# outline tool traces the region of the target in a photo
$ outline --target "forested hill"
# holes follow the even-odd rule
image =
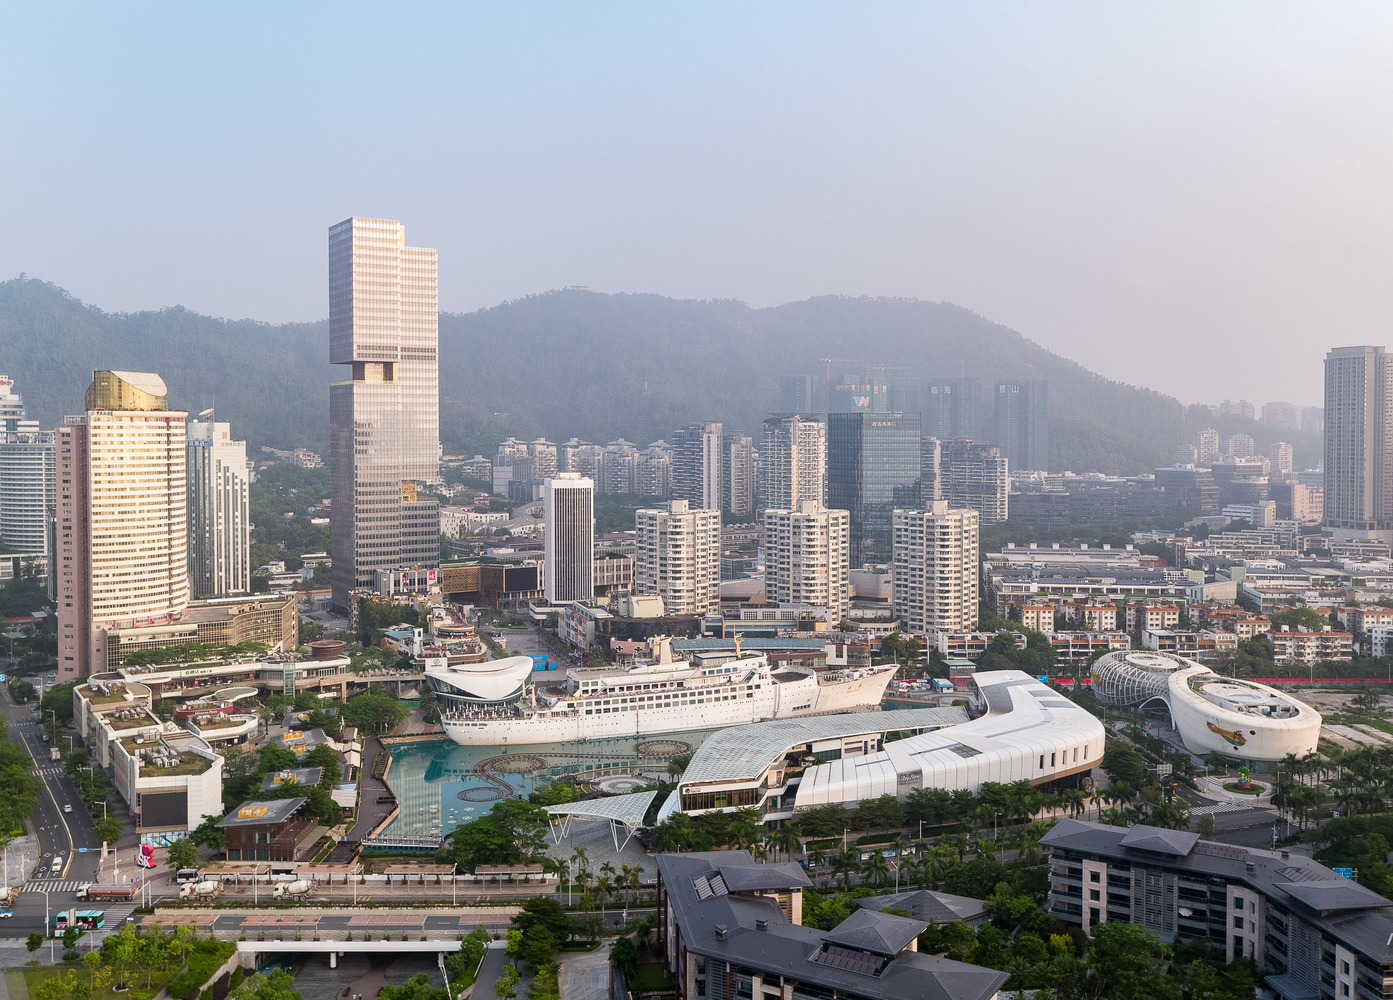
[[[778,406],[778,375],[787,372],[822,372],[822,357],[854,358],[887,366],[887,374],[918,379],[964,375],[980,379],[988,393],[996,379],[1033,377],[1049,379],[1053,466],[1081,471],[1136,472],[1169,463],[1185,432],[1181,407],[1174,399],[1099,377],[1013,331],[954,305],[907,300],[827,297],[756,310],[737,302],[676,300],[653,295],[615,295],[569,290],[535,295],[466,315],[441,314],[441,433],[446,451],[487,454],[506,436],[607,441],[621,436],[642,445],[696,420],[722,419],[729,428],[756,432],[761,416]],[[277,325],[210,318],[179,307],[131,314],[107,314],[40,280],[0,282],[0,370],[12,375],[32,414],[51,427],[66,413],[78,412],[93,368],[153,370],[167,380],[173,405],[196,411],[210,405],[254,445],[327,447],[328,384],[343,374],[327,364],[327,322]]]

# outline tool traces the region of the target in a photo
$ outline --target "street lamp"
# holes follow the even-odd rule
[[[999,843],[998,819],[1001,814],[1000,809],[994,812],[994,842],[998,845],[999,859],[999,863],[1004,863],[1004,853],[1001,849]]]
[[[53,939],[51,929],[51,923],[49,901],[50,890],[40,889],[35,889],[45,895],[45,935],[49,937],[50,945],[50,962],[54,961],[53,946]]]

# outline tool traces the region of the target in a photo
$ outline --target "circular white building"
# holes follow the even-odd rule
[[[425,672],[426,682],[439,699],[451,709],[488,707],[514,703],[523,696],[528,679],[533,671],[534,663],[530,656],[523,655],[488,661],[427,668]]]
[[[1288,754],[1300,756],[1315,750],[1322,723],[1320,714],[1300,701],[1272,687],[1255,682],[1225,678],[1191,660],[1168,653],[1144,651],[1120,651],[1106,654],[1092,665],[1093,691],[1103,703],[1143,708],[1165,708],[1187,749],[1196,754],[1216,752],[1256,761],[1280,760]]]

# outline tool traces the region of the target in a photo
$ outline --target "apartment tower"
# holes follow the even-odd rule
[[[848,511],[826,509],[817,500],[806,500],[796,509],[769,509],[764,512],[765,546],[765,597],[767,602],[777,604],[799,604],[829,608],[834,623],[845,618],[850,602],[849,571],[850,524]]]
[[[404,226],[394,221],[353,217],[329,229],[330,362],[347,367],[350,380],[334,384],[330,392],[333,505],[331,539],[333,604],[346,609],[354,591],[374,589],[376,570],[438,567],[438,507],[435,501],[417,498],[416,484],[438,478],[439,439],[437,251],[406,246]]]
[[[594,516],[593,511],[594,481],[574,472],[563,472],[545,480],[543,492],[544,528],[545,597],[552,604],[594,601]]]
[[[997,448],[977,444],[969,440],[947,440],[939,443],[939,489],[937,497],[947,500],[952,507],[972,509],[980,513],[983,526],[1007,520],[1009,513],[1009,463]],[[930,509],[927,498],[922,507]]]
[[[727,434],[724,438],[724,486],[726,498],[723,507],[735,518],[746,520],[754,516],[755,508],[759,456],[752,439],[749,435]]]
[[[58,678],[61,683],[107,668],[106,641],[122,630],[171,623],[183,617],[190,603],[187,546],[186,412],[168,409],[166,386],[157,374],[98,370],[86,395],[84,416],[72,417],[56,433],[57,500],[56,505],[54,586],[58,625]]]
[[[640,595],[659,595],[663,600],[666,615],[703,615],[719,607],[721,514],[717,509],[694,509],[684,500],[671,500],[665,508],[641,509],[636,512],[637,531],[633,593]]]
[[[228,422],[215,422],[209,409],[187,424],[188,567],[192,596],[197,599],[212,599],[250,593],[250,548],[249,479],[245,441],[233,440]]]
[[[894,511],[894,557],[892,565],[892,610],[906,631],[920,634],[973,632],[978,624],[979,516],[975,510],[950,509],[947,501],[938,500],[927,511],[899,510]]]
[[[674,437],[673,448],[671,498],[685,500],[695,508],[719,510],[724,507],[723,475],[723,425],[719,422],[706,422],[688,426],[677,431]]]
[[[21,398],[13,392],[13,382],[8,376],[0,374],[0,540],[13,552],[38,557],[46,566],[48,527],[55,505],[55,470],[52,432],[40,431],[38,421],[25,419],[26,410]]]
[[[826,483],[826,424],[821,420],[794,413],[771,415],[764,420],[759,469],[759,509],[797,510],[806,501],[824,502]]]
[[[1390,372],[1390,358],[1383,347],[1361,346],[1332,349],[1325,360],[1324,421],[1324,523],[1339,539],[1376,538],[1393,543],[1393,376]]]

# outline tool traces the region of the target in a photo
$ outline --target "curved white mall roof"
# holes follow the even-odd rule
[[[1195,661],[1169,653],[1132,651],[1119,651],[1102,656],[1091,668],[1095,692],[1099,699],[1112,704],[1140,705],[1157,699],[1165,704],[1187,750],[1201,754],[1214,751],[1257,760],[1278,760],[1290,753],[1300,756],[1315,749],[1323,719],[1316,710],[1281,690],[1253,681],[1225,678]]]
[[[841,759],[806,770],[796,796],[797,810],[828,803],[852,803],[886,794],[901,796],[918,787],[978,790],[983,782],[1010,783],[1019,780],[1041,783],[1095,766],[1102,758],[1106,733],[1101,720],[1029,675],[1017,670],[979,671],[972,678],[988,708],[983,716],[959,725],[893,742],[878,753]]]
[[[533,670],[534,664],[530,656],[522,655],[477,663],[452,665],[443,669],[428,669],[425,675],[460,691],[462,695],[482,701],[502,700],[516,693]]]

